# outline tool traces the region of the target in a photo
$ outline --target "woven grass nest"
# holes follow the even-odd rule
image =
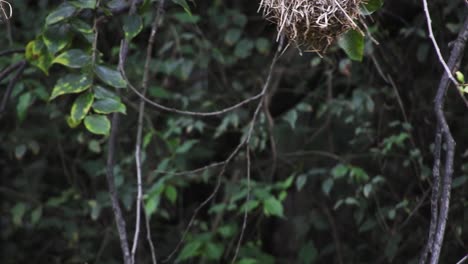
[[[294,43],[301,50],[312,52],[324,53],[330,45],[334,43],[339,36],[350,29],[355,29],[360,30],[354,21],[359,17],[359,6],[366,0],[261,0],[259,10],[263,10],[263,16],[270,21],[277,25],[278,33],[278,39],[282,33],[289,39],[290,43]]]

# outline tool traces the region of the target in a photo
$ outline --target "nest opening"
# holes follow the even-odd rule
[[[308,51],[324,53],[330,45],[334,43],[339,36],[350,29],[360,29],[354,21],[359,17],[359,8],[363,0],[262,0],[260,4],[259,10],[263,9],[263,16],[270,21],[277,25],[278,34],[278,38],[283,34],[289,39],[290,43],[294,43],[299,48]]]

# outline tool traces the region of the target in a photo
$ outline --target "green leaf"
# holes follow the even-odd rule
[[[262,54],[268,54],[271,48],[271,43],[265,38],[258,38],[256,41],[255,45],[258,52]]]
[[[26,115],[28,109],[31,104],[32,98],[32,94],[29,92],[23,94],[19,97],[17,107],[16,105],[17,113],[19,121],[23,121],[25,119]]]
[[[38,39],[29,42],[26,47],[25,54],[26,59],[33,65],[40,69],[41,70],[47,75],[48,75],[48,70],[51,64],[52,59],[51,55],[47,52],[47,49],[42,40],[43,39]]]
[[[59,79],[53,89],[52,94],[49,100],[52,100],[61,95],[66,94],[79,93],[88,89],[92,84],[92,80],[85,75],[71,74],[67,74],[67,75]]]
[[[108,118],[106,116],[102,115],[88,115],[84,120],[85,127],[92,133],[100,135],[108,135],[110,131],[110,122]]]
[[[340,178],[344,176],[348,173],[349,169],[348,167],[342,164],[338,164],[333,168],[331,172],[332,176],[336,179]]]
[[[51,12],[46,18],[46,25],[50,25],[61,21],[72,16],[76,10],[77,9],[73,6],[65,2],[66,3],[61,4],[58,8]]]
[[[174,205],[177,199],[177,191],[175,187],[171,185],[170,185],[165,188],[165,192],[164,192],[167,199]]]
[[[462,84],[466,83],[465,82],[465,79],[464,74],[459,71],[458,71],[454,74],[456,74],[456,77],[458,81]]]
[[[364,52],[364,36],[359,32],[355,30],[350,30],[347,32],[339,38],[338,43],[339,47],[343,49],[347,55],[351,60],[360,61],[362,61]]]
[[[189,151],[198,141],[199,140],[189,140],[185,142],[183,142],[185,143],[178,147],[177,148],[175,152],[178,154],[183,154]]]
[[[69,3],[78,8],[87,9],[95,9],[96,7],[96,0],[74,0],[76,1],[72,1]]]
[[[334,182],[333,178],[327,178],[322,184],[322,191],[327,195],[329,195],[330,192],[333,187],[334,183]]]
[[[235,44],[240,39],[242,32],[240,29],[234,28],[233,29],[229,29],[226,34],[224,40],[225,43],[230,46]]]
[[[19,203],[17,203],[11,210],[12,218],[12,222],[17,226],[21,226],[23,221],[23,217],[26,211],[26,204],[21,202]]]
[[[176,261],[177,262],[183,261],[193,257],[199,255],[199,252],[202,245],[202,242],[198,240],[194,240],[185,245],[178,257]]]
[[[129,15],[131,16],[126,16],[124,19],[124,23],[123,27],[125,35],[126,40],[130,40],[132,39],[140,33],[143,27],[142,20],[140,16],[136,15]]]
[[[26,145],[22,144],[15,147],[15,158],[19,160],[21,160],[24,156],[26,153],[27,149]]]
[[[52,55],[56,54],[58,52],[66,47],[71,41],[72,37],[70,27],[67,25],[63,25],[55,25],[47,28],[47,30],[42,35],[42,39],[47,48],[48,52]]]
[[[187,13],[190,15],[192,15],[190,8],[187,2],[185,1],[187,0],[172,0],[172,2],[174,2],[176,4],[180,5],[185,11]]]
[[[93,87],[93,88],[96,100],[97,99],[113,99],[120,102],[120,97],[116,94],[110,91],[99,85],[97,85]]]
[[[224,248],[222,244],[208,243],[205,245],[204,252],[204,257],[206,254],[206,258],[212,260],[218,260],[222,257],[224,250]]]
[[[126,87],[126,83],[122,76],[121,76],[120,72],[116,71],[104,66],[96,66],[95,71],[96,75],[105,83],[113,87],[118,88],[124,88]]]
[[[269,198],[263,201],[263,203],[264,213],[267,215],[272,215],[280,217],[282,217],[284,216],[283,207],[280,201],[273,197],[269,197]]]
[[[31,212],[31,224],[33,225],[37,224],[40,219],[42,216],[42,206],[40,206],[38,207]]]
[[[250,40],[244,39],[237,43],[237,44],[234,50],[234,55],[239,58],[244,59],[250,56],[253,48],[254,48],[254,43]]]
[[[383,0],[369,0],[365,1],[360,11],[362,15],[369,15],[380,9],[383,5]]]
[[[294,131],[295,130],[295,126],[298,116],[298,114],[296,110],[290,110],[283,118],[284,120],[288,122],[288,123]]]
[[[256,259],[252,258],[243,258],[239,260],[240,261],[236,263],[238,264],[258,264],[258,261]]]
[[[78,49],[72,49],[62,53],[53,60],[52,63],[57,63],[72,68],[80,68],[86,65],[91,61],[91,57],[83,51]]]
[[[87,92],[87,93],[82,94],[77,98],[72,106],[70,116],[74,124],[78,123],[79,124],[85,117],[88,113],[94,100],[94,94],[92,93]]]
[[[126,106],[122,103],[121,102],[111,98],[105,98],[107,99],[98,100],[94,102],[93,106],[93,110],[97,113],[103,114],[107,114],[117,112],[119,112],[123,114],[126,114]]]

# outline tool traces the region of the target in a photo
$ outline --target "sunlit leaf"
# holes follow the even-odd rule
[[[89,111],[94,100],[94,96],[93,93],[92,93],[86,92],[88,93],[81,94],[75,101],[72,106],[70,116],[73,121],[73,123],[80,123],[85,117]]]
[[[383,5],[383,0],[368,0],[366,1],[365,1],[360,10],[361,14],[364,15],[369,15],[380,9]]]
[[[78,49],[73,49],[65,52],[56,57],[52,62],[53,63],[57,63],[72,68],[80,68],[84,66],[90,62],[91,58],[90,56],[83,51]]]
[[[79,93],[88,89],[92,84],[92,80],[85,75],[72,74],[68,74],[63,77],[59,79],[53,89],[52,94],[49,100],[52,100],[61,95],[66,94]]]
[[[86,126],[87,130],[94,134],[103,135],[108,135],[110,131],[110,122],[108,118],[106,116],[102,115],[88,115],[84,120],[85,128]]]
[[[48,52],[46,47],[42,39],[38,39],[29,42],[26,47],[25,54],[26,59],[33,65],[37,67],[41,70],[47,75],[48,75],[48,70],[50,66],[52,61],[52,57],[51,56]]]

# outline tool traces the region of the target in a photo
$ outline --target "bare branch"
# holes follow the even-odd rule
[[[17,68],[18,69],[14,76],[11,79],[7,87],[4,95],[0,104],[0,117],[2,116],[1,115],[5,110],[12,91],[14,87],[17,82],[21,77],[24,70],[27,64],[27,62],[23,60],[17,63],[16,67],[13,68],[13,70]]]
[[[140,230],[142,199],[143,194],[142,187],[142,170],[141,151],[143,128],[143,120],[145,112],[145,100],[140,100],[136,140],[135,149],[135,156],[137,175],[137,188],[136,211],[136,218],[134,238],[131,252],[132,256],[132,264],[135,260],[135,256],[138,245],[139,232]],[[142,95],[146,93],[148,87],[149,69],[157,30],[162,20],[164,0],[159,0],[158,6],[156,12],[147,46],[146,57],[142,83]],[[131,8],[131,13],[135,9]],[[152,243],[150,243],[150,247],[152,247]],[[155,257],[152,258],[155,262]],[[153,247],[152,252],[153,254],[154,249]],[[147,217],[147,223],[149,220]]]
[[[420,259],[420,264],[426,263],[426,259],[428,252],[431,255],[429,263],[434,264],[438,263],[443,242],[449,209],[452,180],[455,145],[455,141],[450,131],[450,128],[445,117],[443,108],[444,106],[445,95],[451,82],[453,82],[451,74],[460,64],[468,37],[468,17],[467,17],[455,43],[451,52],[448,64],[448,71],[445,71],[440,81],[435,99],[434,111],[437,119],[436,142],[434,157],[434,168],[433,166],[434,181],[433,192],[437,192],[432,194],[433,199],[437,199],[436,205],[432,204],[431,227],[426,247]],[[445,142],[445,148],[444,152],[445,156],[443,175],[441,180],[439,174],[441,158],[437,152],[441,147]],[[437,139],[441,136],[441,140]],[[440,180],[441,186],[439,189]],[[433,229],[435,225],[435,232]]]

